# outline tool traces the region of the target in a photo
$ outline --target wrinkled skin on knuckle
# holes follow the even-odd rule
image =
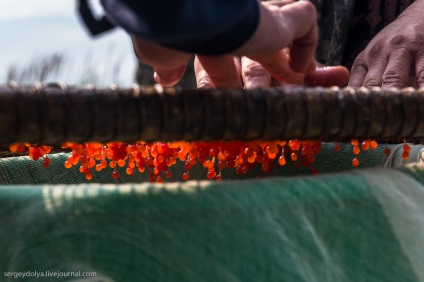
[[[424,63],[422,55],[423,57],[424,55],[424,49],[422,52],[418,52],[416,57],[421,56],[420,61],[415,67],[415,71],[414,75],[415,81],[419,86],[424,87]]]
[[[210,78],[204,69],[197,69],[196,72],[196,76],[195,74],[196,80],[197,88],[201,88],[205,89],[209,88],[213,88],[213,84]]]
[[[382,77],[382,84],[385,85],[391,85],[402,86],[407,82],[403,81],[403,77],[400,75],[399,71],[392,69],[388,70],[386,70]]]
[[[416,82],[419,86],[424,87],[424,72],[419,73],[416,77]]]
[[[388,46],[392,49],[398,49],[408,45],[409,42],[411,42],[411,40],[408,35],[400,34],[398,35],[396,35],[389,40],[389,42]]]
[[[197,88],[200,89],[206,89],[213,88],[213,85],[211,81],[208,77],[205,76],[201,78],[197,81]]]
[[[379,79],[372,77],[368,78],[367,77],[364,81],[363,86],[368,87],[374,87],[378,86],[377,87],[381,86],[381,81],[380,83]]]
[[[267,73],[266,71],[260,64],[256,63],[248,63],[247,65],[243,65],[242,68],[242,70],[243,76],[247,78],[252,77],[258,77],[267,75]]]

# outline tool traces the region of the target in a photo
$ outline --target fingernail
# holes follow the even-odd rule
[[[158,74],[156,73],[158,72],[154,72],[154,79],[156,83],[160,84],[160,78]]]

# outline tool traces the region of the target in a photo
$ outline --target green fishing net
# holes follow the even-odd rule
[[[26,157],[0,158],[0,281],[151,281],[394,281],[424,281],[424,169],[420,164],[423,146],[411,146],[410,158],[406,161],[401,159],[402,147],[390,144],[392,154],[388,157],[383,154],[384,144],[377,149],[359,153],[360,168],[352,168],[351,161],[353,157],[350,145],[343,145],[341,152],[333,152],[334,144],[326,143],[314,166],[321,172],[313,176],[307,168],[297,168],[289,162],[285,167],[276,167],[271,175],[263,174],[260,168],[241,176],[230,170],[223,171],[224,182],[206,181],[206,170],[200,166],[191,170],[192,181],[179,182],[184,166],[173,166],[173,178],[167,184],[152,184],[147,182],[148,176],[139,173],[129,176],[122,171],[120,179],[115,180],[108,169],[93,174],[93,180],[88,182],[78,168],[64,169],[65,154],[51,155],[52,163],[47,169]],[[9,273],[30,271],[95,272],[97,277],[15,278]]]

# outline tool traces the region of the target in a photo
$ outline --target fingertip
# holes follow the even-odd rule
[[[341,87],[345,86],[349,82],[350,74],[347,68],[343,66],[327,66],[325,67],[318,67],[311,73],[305,77],[305,83],[309,86],[319,86],[326,87],[337,86]]]
[[[163,86],[173,86],[177,84],[181,79],[185,73],[186,65],[184,65],[177,67],[177,68],[164,70],[160,69],[155,69],[154,76],[154,80],[159,84]]]
[[[165,77],[161,77],[156,71],[154,74],[154,78],[155,82],[163,86],[173,86],[178,83],[179,79],[178,80],[174,79],[170,79]]]
[[[236,64],[233,56],[229,55],[224,55],[215,57],[205,56],[196,56],[203,70],[207,76],[207,81],[205,85],[208,87],[231,88],[238,88],[242,86],[240,71],[240,66]]]
[[[161,81],[161,80],[157,72],[155,70],[153,77],[154,75],[154,79],[156,83],[160,84],[162,83],[160,83]]]

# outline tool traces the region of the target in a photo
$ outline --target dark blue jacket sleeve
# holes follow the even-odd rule
[[[175,49],[187,52],[208,55],[217,55],[231,52],[244,44],[254,33],[259,22],[259,8],[257,0],[102,0],[102,4],[107,14],[119,25],[131,33],[135,35]]]

